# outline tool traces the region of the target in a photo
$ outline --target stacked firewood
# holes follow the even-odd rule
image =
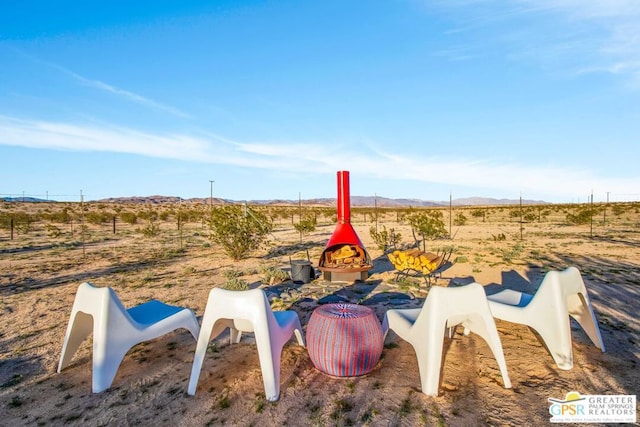
[[[396,270],[402,271],[411,269],[427,275],[437,269],[441,261],[441,257],[431,252],[424,252],[417,249],[410,249],[412,250],[401,251],[397,250],[389,254],[388,257],[394,266]]]

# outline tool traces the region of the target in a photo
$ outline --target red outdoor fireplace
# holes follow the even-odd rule
[[[324,280],[331,281],[346,281],[367,280],[368,272],[373,266],[369,255],[350,222],[350,202],[349,171],[337,171],[337,225],[320,258],[317,268],[324,273]]]

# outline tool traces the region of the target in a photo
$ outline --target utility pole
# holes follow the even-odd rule
[[[520,194],[519,200],[519,204],[520,222],[520,240],[523,240],[523,218],[522,201],[522,197]]]
[[[593,189],[590,196],[590,237],[593,238]]]
[[[452,198],[452,194],[450,190],[450,194],[449,213],[449,238],[452,239]]]
[[[213,206],[213,192],[214,180],[210,180],[210,207],[212,210]]]
[[[374,193],[374,206],[375,224],[375,230],[377,236],[378,230],[378,221],[377,202],[377,193]]]
[[[609,192],[605,193],[607,194],[606,204],[603,210],[603,226],[607,227],[606,226],[606,213],[609,203]]]
[[[300,232],[300,243],[302,243],[302,233],[303,235],[302,226],[302,209],[301,196],[301,192],[299,192],[299,214]]]
[[[82,247],[83,259],[86,257],[85,238],[86,231],[85,228],[84,201],[84,199],[82,190],[80,190],[81,215],[81,235]]]
[[[180,247],[182,250],[183,246],[183,234],[181,220],[181,212],[182,200],[180,196],[179,197],[179,205],[178,212],[177,223],[179,234]]]

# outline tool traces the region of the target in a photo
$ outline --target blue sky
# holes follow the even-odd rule
[[[208,198],[214,180],[214,196],[236,200],[335,197],[337,170],[350,170],[352,195],[441,200],[474,196],[585,203],[592,192],[596,201],[640,200],[640,3],[635,0],[561,0],[217,1],[90,2],[4,1],[0,8],[0,195],[46,195],[59,200],[93,200],[110,197],[159,195]]]

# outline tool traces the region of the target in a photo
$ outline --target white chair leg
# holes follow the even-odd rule
[[[575,294],[567,297],[567,307],[569,315],[575,319],[586,333],[595,346],[604,352],[605,349],[601,334],[595,316],[595,314],[583,295],[579,294]]]
[[[238,330],[233,327],[230,327],[230,343],[233,344],[237,344],[241,341],[242,333],[242,332]]]
[[[81,312],[77,312],[72,315],[67,328],[57,371],[59,373],[67,366],[68,366],[79,347],[82,343],[93,331],[93,316]]]
[[[264,386],[266,399],[269,401],[278,401],[280,392],[280,363],[282,346],[278,345],[272,345],[269,341],[269,336],[259,336],[259,333],[256,329],[256,341]]]
[[[445,325],[444,321],[440,327],[435,327],[428,332],[428,336],[414,344],[418,363],[422,392],[427,395],[437,397],[440,383],[440,375],[442,364],[442,351],[445,332]]]
[[[302,329],[302,328],[299,324],[294,331],[296,337],[297,343],[301,346],[305,347],[306,345],[304,335]]]
[[[555,322],[541,322],[533,327],[541,337],[548,350],[558,367],[563,370],[572,370],[573,364],[572,343],[571,338],[570,321],[569,316],[564,316]]]
[[[212,316],[208,316],[205,310],[196,346],[188,388],[188,395],[195,395],[196,390],[199,377],[208,346],[217,319]]]
[[[473,332],[482,337],[489,346],[499,367],[503,379],[504,387],[511,389],[512,385],[509,377],[501,342],[493,319],[489,314],[477,320],[479,321],[474,324]]]
[[[92,393],[99,393],[109,388],[112,384],[118,369],[124,357],[130,348],[123,348],[122,346],[117,348],[111,343],[106,342],[106,349],[101,345],[97,345],[94,339],[92,369]]]

